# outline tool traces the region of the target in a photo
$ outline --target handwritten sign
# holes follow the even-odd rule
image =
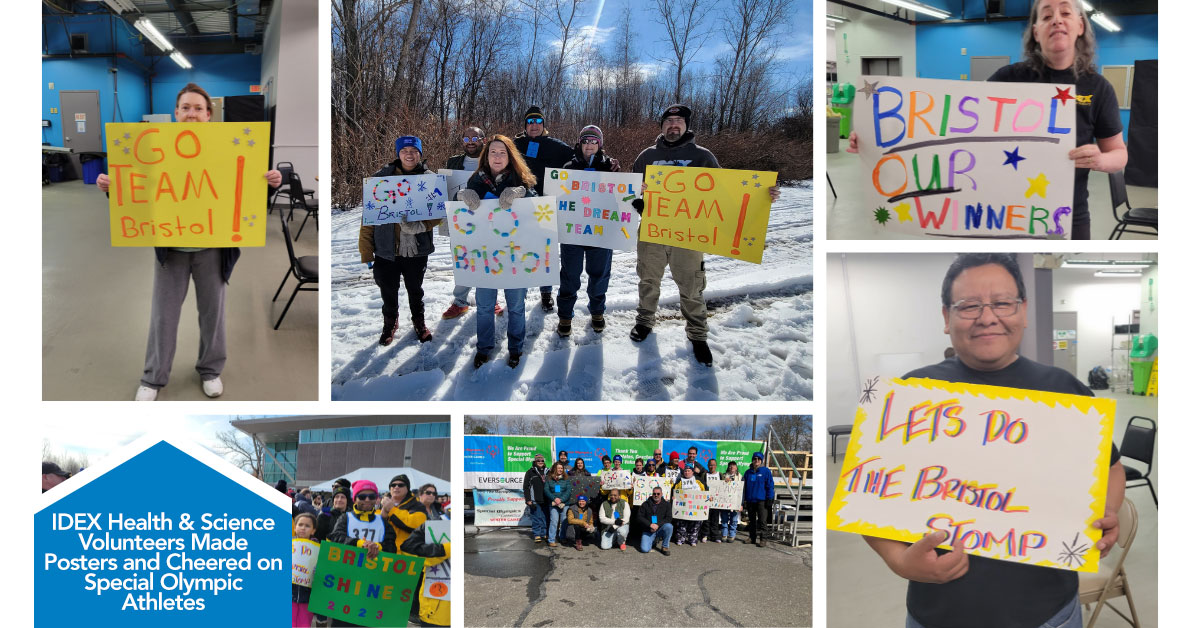
[[[594,476],[572,476],[568,477],[569,491],[569,500],[563,500],[573,503],[580,494],[585,495],[590,500],[599,494],[601,490],[601,477],[592,475]]]
[[[445,177],[447,200],[456,200],[460,191],[466,187],[466,184],[473,172],[468,170],[439,169],[437,173]]]
[[[427,220],[445,217],[445,203],[448,199],[445,177],[438,174],[398,175],[363,179],[363,225],[370,225]]]
[[[490,288],[514,288],[556,285],[559,277],[558,232],[555,220],[556,197],[529,197],[515,200],[510,209],[500,209],[498,199],[483,200],[475,211],[469,210],[463,202],[446,202],[446,211],[450,226],[451,253],[454,260],[454,277],[457,285]]]
[[[1076,99],[1073,85],[938,80],[864,75],[854,107],[855,128],[864,171],[862,179],[867,206],[855,209],[861,218],[885,230],[939,237],[1070,238],[1075,170],[1067,155],[1075,146]]]
[[[313,576],[318,557],[319,544],[309,539],[292,538],[292,584],[307,587],[312,587]]]
[[[841,473],[827,515],[827,528],[913,543],[934,530],[950,534],[943,548],[961,540],[967,552],[986,557],[1070,570],[1096,572],[1100,553],[1092,547],[1102,533],[1090,525],[1104,514],[1115,401],[1107,399],[920,379],[894,379],[880,389],[867,391],[860,401]]]
[[[712,498],[708,491],[694,490],[680,490],[675,492],[672,501],[672,516],[676,519],[703,521],[709,519],[709,511],[712,506]]]
[[[651,497],[654,488],[660,488],[664,495],[669,495],[671,488],[671,482],[669,478],[664,477],[634,476],[632,480],[633,496],[633,504],[639,506]]]
[[[424,558],[381,552],[373,559],[367,557],[366,551],[356,547],[327,542],[321,544],[308,608],[311,612],[331,617],[361,626],[389,626],[406,625],[419,577],[423,570]]]
[[[632,472],[628,470],[615,470],[603,471],[597,472],[601,480],[602,484],[601,489],[607,491],[613,489],[630,489],[632,486]]]
[[[450,543],[450,529],[451,521],[447,520],[439,520],[435,521],[425,521],[425,543],[430,544]]]
[[[125,247],[169,246],[174,247],[256,247],[265,245],[267,217],[266,213],[268,157],[270,122],[227,123],[111,123],[104,125],[108,139],[110,232],[112,246]]]
[[[644,241],[704,252],[761,264],[771,203],[768,189],[776,184],[776,173],[755,171],[651,165],[645,171],[646,190],[639,237]]]
[[[450,602],[452,598],[451,573],[451,565],[449,559],[426,568],[422,595],[427,598]]]
[[[639,216],[632,203],[640,194],[642,178],[636,174],[546,168],[545,174],[546,191],[556,195],[558,203],[558,224],[561,243],[630,251],[636,250],[639,225]]]
[[[739,480],[716,480],[710,482],[708,486],[709,491],[713,498],[712,508],[726,510],[738,510],[741,508],[743,492],[743,481]]]

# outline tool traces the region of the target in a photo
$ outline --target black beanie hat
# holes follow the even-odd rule
[[[673,104],[666,108],[663,112],[660,118],[660,125],[668,116],[681,116],[685,121],[686,128],[690,128],[690,119],[692,115],[692,111],[687,106],[680,104]]]
[[[525,113],[525,119],[534,114],[542,117],[544,120],[545,116],[539,106],[530,106]]]
[[[390,484],[394,483],[398,480],[403,482],[410,491],[412,486],[411,482],[406,474],[400,474],[393,477],[389,482],[389,487],[390,489]]]

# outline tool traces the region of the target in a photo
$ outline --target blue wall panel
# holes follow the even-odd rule
[[[259,84],[261,77],[261,55],[227,54],[223,55],[195,55],[187,57],[194,67],[188,71],[168,59],[158,65],[153,80],[153,105],[151,113],[173,113],[176,95],[181,88],[189,82],[195,82],[206,90],[213,97],[251,95],[250,86]]]

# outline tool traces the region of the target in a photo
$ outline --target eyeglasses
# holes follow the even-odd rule
[[[543,124],[543,118],[539,117],[530,117],[526,119],[526,124]]]
[[[436,496],[436,491],[425,491],[421,494],[426,495]]]
[[[1014,315],[1023,299],[1018,298],[1014,299],[1004,299],[988,303],[972,299],[960,300],[950,306],[960,318],[971,320],[980,318],[985,308],[990,307],[995,315],[1002,318]]]
[[[482,142],[485,138],[477,136],[471,137],[463,137],[462,139],[464,143],[477,143]]]
[[[373,493],[361,493],[355,496],[355,500],[373,500],[377,499],[378,495]]]
[[[581,144],[599,144],[599,140],[594,138],[587,138],[581,140]]]
[[[396,483],[391,483],[390,488],[395,488],[400,487],[407,488],[408,486],[407,484],[396,482]]]
[[[662,494],[661,492],[657,492],[657,491],[653,493],[653,496],[661,496]]]

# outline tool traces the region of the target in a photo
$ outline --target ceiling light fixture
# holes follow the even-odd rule
[[[885,2],[920,13],[941,19],[949,18],[950,13],[946,11],[917,2],[913,2],[908,0],[882,0]]]
[[[134,22],[134,27],[154,43],[158,48],[164,52],[169,53],[175,49],[147,17],[142,17]]]
[[[177,50],[171,52],[170,57],[174,62],[182,68],[186,69],[190,69],[194,66]]]

